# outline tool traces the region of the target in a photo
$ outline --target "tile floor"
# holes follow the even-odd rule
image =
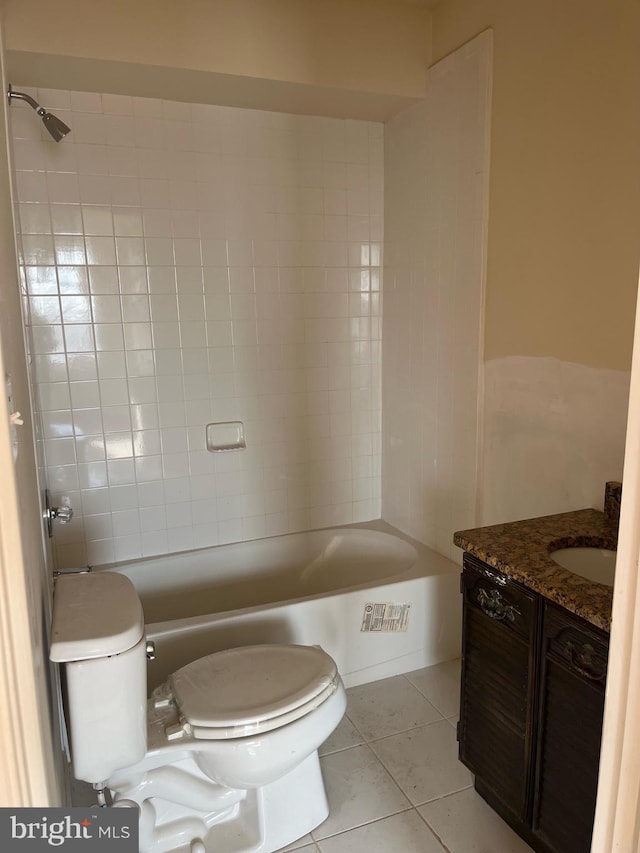
[[[324,777],[330,808],[329,818],[310,834],[284,849],[308,853],[498,853],[527,853],[530,849],[484,802],[472,789],[472,775],[458,762],[455,732],[459,697],[459,661],[454,661],[349,689],[347,714],[337,729],[320,750]]]

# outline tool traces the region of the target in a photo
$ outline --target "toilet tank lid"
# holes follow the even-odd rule
[[[126,576],[111,571],[100,571],[83,574],[61,575],[55,582],[51,634],[50,660],[58,662],[69,662],[111,656],[128,650],[139,642],[144,632],[144,617],[142,607],[133,584]]]

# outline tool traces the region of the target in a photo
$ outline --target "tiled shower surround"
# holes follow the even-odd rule
[[[11,106],[23,283],[48,484],[55,502],[72,504],[76,517],[67,527],[56,525],[55,555],[58,566],[96,564],[380,517],[380,311],[383,181],[383,128],[381,124],[66,91],[27,90],[73,128],[70,136],[56,146],[24,103]],[[244,422],[247,450],[213,454],[205,449],[205,424],[237,420]]]

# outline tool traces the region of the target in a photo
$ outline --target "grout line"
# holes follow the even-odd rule
[[[396,780],[377,755],[369,746],[365,743],[350,748],[354,749],[365,746],[374,757],[377,763],[407,803],[407,806],[391,813],[372,820],[366,821],[349,828],[354,829],[382,819],[385,817],[390,817],[394,814],[398,814],[410,810],[415,807],[411,802]],[[313,829],[311,835],[314,841],[317,841],[313,834]],[[350,830],[342,830],[343,833]],[[342,833],[334,833],[335,836]]]
[[[363,734],[352,718],[349,714],[348,709],[348,690],[347,692],[347,711],[345,712],[345,716],[349,721],[359,735],[366,741]]]
[[[313,835],[314,829],[311,833],[314,843],[319,844],[327,839],[334,838],[357,829],[374,824],[395,816],[401,814],[416,810],[414,806],[410,805],[409,806],[379,817],[363,821],[353,826],[326,836],[320,839],[316,839]]]
[[[319,840],[313,840],[315,847],[322,852],[321,845],[323,841],[341,836],[360,828],[385,821],[400,814],[405,814],[409,812],[415,812],[420,820],[434,837],[439,845],[443,848],[444,853],[451,853],[451,850],[446,845],[426,819],[420,813],[416,806],[412,807],[369,821],[325,837]]]
[[[448,721],[445,717],[441,717],[441,719],[432,721],[428,723],[422,723],[405,730],[371,739],[371,740],[364,742],[370,744],[378,743],[378,742],[401,735],[411,733],[443,722],[447,723]]]
[[[415,804],[416,809],[417,808],[434,803],[460,793],[466,790],[468,790],[474,786],[473,782],[469,785],[463,786],[462,788],[456,789]]]
[[[444,842],[427,820],[418,810],[418,809],[414,807],[416,812],[421,820],[422,820],[438,842],[443,848],[446,853],[451,853],[450,847],[449,849]]]
[[[424,723],[419,723],[408,728],[399,730],[395,732],[370,738],[367,738],[358,727],[351,717],[350,718],[347,711],[345,715],[358,734],[362,738],[362,742],[350,744],[346,746],[333,749],[329,752],[323,753],[323,756],[334,754],[358,746],[366,744],[372,744],[384,739],[415,731],[437,723],[447,722],[455,728],[455,719],[453,724],[450,719],[441,714],[435,706],[433,706],[440,716],[440,719],[434,720]]]

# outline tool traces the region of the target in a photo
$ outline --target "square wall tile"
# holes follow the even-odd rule
[[[382,164],[374,165],[368,123],[231,110],[119,95],[50,91],[54,108],[69,112],[74,134],[53,150],[19,113],[11,114],[16,147],[16,179],[37,388],[48,439],[74,437],[72,444],[51,445],[51,476],[61,483],[76,480],[89,497],[84,541],[64,543],[66,560],[76,544],[94,559],[117,559],[264,536],[375,515],[380,473],[359,469],[325,486],[282,482],[306,464],[309,444],[321,440],[316,461],[329,471],[345,468],[339,446],[357,434],[380,434],[370,382],[362,394],[350,380],[349,341],[363,344],[361,362],[368,366],[381,356],[370,349],[376,330],[369,320],[377,310],[370,298],[371,217],[379,215]],[[238,462],[216,460],[203,447],[207,422],[244,419],[250,446]],[[106,489],[121,489],[142,508],[155,507],[171,528],[152,530],[152,513],[141,516],[141,529],[106,524],[107,511],[99,499]],[[349,260],[356,262],[367,292],[348,295]],[[339,364],[327,343],[345,343]],[[211,478],[209,493],[201,492],[200,477]],[[180,505],[175,525],[165,508]],[[205,524],[213,511],[216,525]]]

